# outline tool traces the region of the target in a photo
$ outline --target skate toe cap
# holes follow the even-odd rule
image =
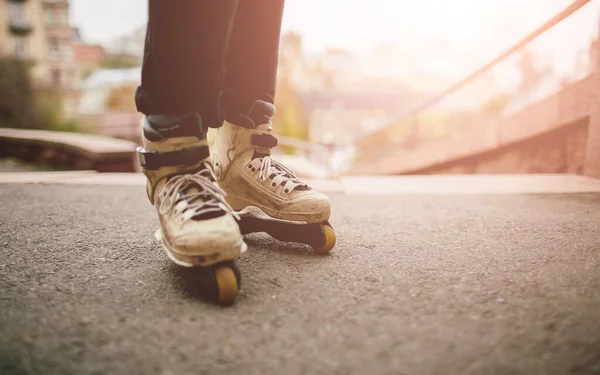
[[[237,223],[233,217],[226,215],[217,218],[199,221],[190,221],[185,227],[183,231],[172,240],[172,244],[178,252],[186,253],[188,255],[195,255],[226,250],[229,251],[241,246],[243,239]]]
[[[304,194],[293,200],[291,204],[287,206],[284,210],[293,213],[300,213],[306,215],[306,216],[310,222],[323,222],[329,220],[331,209],[330,199],[324,194],[312,191],[310,193]]]

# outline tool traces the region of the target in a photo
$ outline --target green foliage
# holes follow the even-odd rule
[[[62,114],[62,108],[63,104],[61,94],[55,91],[40,91],[37,92],[36,99],[36,105],[37,121],[39,125],[39,128],[56,131],[75,132],[90,132],[89,127],[84,124],[80,121],[76,119],[65,119]]]
[[[30,65],[25,62],[14,59],[1,59],[0,64],[0,127],[6,127],[26,129],[40,129],[60,131],[85,131],[86,127],[77,120],[65,120],[62,115],[62,99],[59,93],[51,90],[36,89],[31,80],[29,72]]]
[[[34,90],[30,78],[27,64],[19,60],[13,58],[0,60],[0,126],[5,127],[26,128],[35,127],[36,123],[35,118],[35,111],[33,111],[35,100]]]
[[[135,95],[136,85],[123,85],[123,86],[113,89],[110,91],[105,103],[106,107],[113,109],[127,109],[134,110],[136,109],[135,100]]]
[[[124,55],[109,55],[104,58],[101,64],[102,67],[108,69],[131,68],[139,67],[141,64],[140,58],[136,56]]]
[[[53,130],[60,128],[61,120],[61,109],[62,104],[59,96],[53,92],[48,91],[38,93],[36,106],[37,110],[38,120],[46,129]]]
[[[71,118],[72,119],[67,119],[60,122],[60,126],[55,130],[60,131],[70,132],[85,133],[93,133],[93,128],[77,119]]]
[[[490,117],[497,117],[501,115],[504,111],[510,102],[510,96],[506,94],[497,94],[491,98],[483,105],[482,109],[482,113]]]
[[[298,94],[292,86],[283,79],[278,86],[276,103],[277,107],[277,111],[273,121],[276,124],[275,129],[277,133],[286,136],[299,139],[308,140],[309,136],[308,121],[308,114]],[[294,153],[293,147],[284,147],[283,151],[287,153]]]
[[[95,71],[95,69],[91,68],[84,70],[81,74],[81,80],[83,81],[90,77]]]

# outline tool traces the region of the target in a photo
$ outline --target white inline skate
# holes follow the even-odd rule
[[[237,215],[226,201],[225,194],[216,181],[209,159],[210,154],[200,116],[193,114],[181,116],[155,116],[145,117],[143,129],[143,148],[138,148],[139,161],[143,171],[147,178],[147,192],[150,200],[156,208],[161,227],[155,234],[170,259],[177,264],[184,267],[199,267],[214,296],[222,303],[231,303],[237,298],[241,280],[239,270],[233,262],[246,248],[237,220]]]
[[[272,133],[271,117],[275,114],[275,108],[272,104],[257,100],[251,106],[246,115],[240,115],[235,125],[226,121],[217,132],[211,158],[215,174],[220,186],[227,192],[227,201],[241,218],[240,225],[242,233],[265,232],[278,240],[308,244],[320,253],[327,253],[334,247],[336,240],[334,231],[329,222],[331,208],[328,197],[315,191],[296,177],[293,172],[281,164],[271,159],[271,149],[277,145],[277,140]]]

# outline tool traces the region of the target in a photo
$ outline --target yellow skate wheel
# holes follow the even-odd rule
[[[324,254],[330,252],[334,247],[336,243],[336,238],[335,233],[333,229],[330,225],[324,224],[323,223],[322,228],[325,238],[325,242],[323,246],[314,248],[315,252]]]
[[[239,293],[239,289],[238,282],[236,276],[234,272],[231,268],[227,266],[216,268],[215,273],[215,277],[218,289],[218,301],[223,304],[229,304],[233,303],[236,299]]]

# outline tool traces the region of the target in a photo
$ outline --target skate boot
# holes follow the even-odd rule
[[[152,115],[145,118],[143,128],[143,148],[138,148],[139,161],[143,172],[147,178],[147,193],[150,200],[156,208],[160,223],[160,229],[156,232],[156,236],[170,259],[177,264],[184,267],[199,267],[203,277],[211,292],[222,303],[232,303],[237,297],[241,280],[240,273],[233,261],[246,249],[236,218],[240,219],[226,201],[224,191],[218,186],[209,159],[209,151],[200,116],[195,114],[180,116],[172,116]]]
[[[219,185],[227,192],[227,200],[232,207],[241,216],[240,226],[242,233],[264,232],[281,241],[303,243],[312,246],[316,252],[327,253],[334,247],[336,239],[334,231],[328,221],[330,216],[330,202],[326,196],[313,190],[295,176],[293,172],[281,164],[271,159],[271,149],[277,145],[277,140],[272,133],[271,118],[275,112],[275,108],[272,104],[261,101],[255,101],[247,113],[235,119],[236,125],[226,121],[222,127],[218,129],[212,153],[212,162]]]

